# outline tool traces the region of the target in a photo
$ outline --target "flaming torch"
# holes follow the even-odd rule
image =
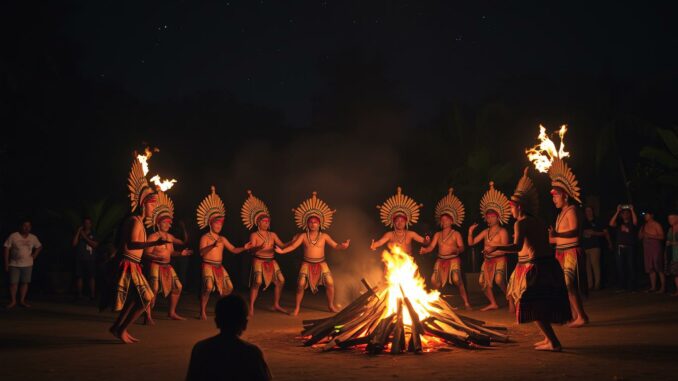
[[[158,148],[149,149],[151,148],[147,147],[146,146],[144,154],[138,154],[137,159],[141,164],[143,169],[144,175],[148,175],[149,169],[148,160],[152,157],[153,153],[159,152]],[[174,179],[168,180],[162,180],[159,175],[156,175],[149,180],[154,183],[159,190],[164,192],[172,188],[172,186],[178,181]]]
[[[539,144],[525,151],[529,160],[533,163],[535,167],[539,172],[546,173],[549,169],[555,159],[562,159],[571,155],[565,151],[564,137],[567,130],[567,126],[563,124],[558,132],[560,139],[560,145],[557,150],[555,144],[546,133],[546,128],[542,125],[540,125],[540,132],[538,136]]]

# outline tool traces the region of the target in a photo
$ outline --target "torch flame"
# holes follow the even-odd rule
[[[148,159],[150,159],[153,154],[153,151],[158,152],[158,148],[152,150],[148,147],[145,148],[145,152],[146,153],[137,155],[137,160],[141,163],[144,175],[147,175],[149,171],[148,163]]]
[[[145,176],[148,174],[149,170],[148,160],[151,158],[154,152],[159,152],[159,148],[152,148],[146,147],[143,154],[137,155],[137,160],[141,163],[144,175]],[[168,180],[162,180],[159,175],[156,175],[149,180],[156,185],[161,191],[165,191],[171,189],[177,181],[176,179]]]
[[[543,173],[547,172],[556,158],[561,159],[570,156],[565,150],[564,137],[567,131],[567,126],[563,124],[558,132],[560,139],[560,145],[557,150],[555,144],[546,133],[546,129],[540,124],[540,132],[538,136],[540,143],[525,151],[529,160],[533,163],[535,167],[538,171]]]
[[[154,183],[161,191],[165,191],[170,189],[174,186],[173,185],[178,181],[174,179],[170,180],[161,180],[160,176],[156,175],[149,180]]]
[[[425,282],[418,272],[418,268],[412,257],[401,250],[399,246],[395,246],[389,251],[384,251],[382,255],[382,259],[386,266],[386,278],[388,286],[388,306],[386,316],[396,312],[398,303],[398,299],[401,299],[403,294],[410,300],[421,321],[431,315],[427,310],[434,307],[429,304],[439,299],[440,293],[435,290],[428,293],[425,288]],[[406,309],[403,313],[403,321],[405,325],[412,325],[412,319]]]

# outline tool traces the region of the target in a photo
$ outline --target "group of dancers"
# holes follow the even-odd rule
[[[570,327],[579,327],[589,322],[581,301],[579,266],[582,262],[575,202],[580,202],[580,189],[573,173],[563,160],[556,158],[550,168],[553,202],[560,211],[554,228],[549,228],[537,218],[538,195],[526,168],[510,200],[491,183],[480,201],[480,210],[488,227],[475,235],[477,224],[470,225],[466,241],[469,247],[483,242],[483,261],[479,282],[490,303],[483,310],[498,309],[498,304],[492,290],[495,284],[506,294],[511,311],[515,310],[519,323],[535,321],[545,339],[534,346],[541,350],[560,350],[560,344],[550,324],[570,322]],[[285,280],[274,254],[287,254],[303,246],[303,261],[298,275],[294,315],[298,315],[306,288],[316,293],[320,285],[325,287],[329,312],[339,311],[334,302],[334,279],[325,258],[325,246],[341,251],[349,248],[350,240],[338,243],[326,232],[332,223],[334,211],[314,193],[293,210],[296,224],[301,231],[288,242],[283,242],[276,233],[270,231],[271,218],[267,205],[250,191],[241,209],[241,218],[246,228],[253,230],[247,243],[238,248],[221,234],[226,213],[223,203],[214,186],[197,208],[197,224],[206,231],[201,237],[199,245],[202,274],[199,319],[206,319],[206,307],[212,291],[224,297],[234,289],[228,273],[222,264],[224,248],[236,255],[249,250],[252,254],[249,313],[253,315],[255,302],[261,287],[268,288],[272,282],[275,289],[273,310],[288,313],[279,303]],[[133,215],[124,226],[115,288],[111,302],[114,311],[120,312],[109,332],[127,344],[139,341],[128,333],[128,326],[146,313],[146,323],[153,324],[151,311],[159,293],[169,298],[169,318],[184,320],[175,310],[183,287],[170,263],[171,257],[192,255],[191,249],[175,250],[187,244],[186,232],[180,239],[170,233],[175,207],[166,192],[151,186],[146,177],[145,162],[135,158],[128,179],[128,187]],[[440,289],[449,283],[458,287],[465,306],[471,308],[463,281],[460,258],[465,246],[460,232],[453,227],[462,225],[465,214],[464,206],[451,188],[435,207],[435,218],[441,229],[431,237],[419,235],[409,228],[418,222],[421,206],[398,187],[396,193],[379,206],[381,221],[391,229],[369,246],[373,251],[386,244],[412,255],[412,241],[421,243],[419,254],[426,254],[438,249],[431,282],[432,287]],[[518,253],[518,264],[506,284],[507,254]],[[512,244],[505,226],[511,216],[515,219]],[[557,250],[554,257],[551,245]],[[154,232],[147,236],[147,229]]]

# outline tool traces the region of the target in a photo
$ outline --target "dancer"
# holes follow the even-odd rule
[[[220,296],[226,296],[234,290],[229,274],[222,264],[224,247],[233,254],[238,254],[250,248],[252,244],[248,243],[243,247],[236,247],[230,243],[228,239],[220,234],[222,230],[225,217],[225,206],[212,185],[210,194],[203,199],[197,210],[197,222],[200,229],[209,228],[209,231],[202,236],[199,244],[202,261],[202,288],[200,296],[200,306],[199,319],[206,320],[206,309],[210,294],[214,291],[218,292]]]
[[[548,231],[543,222],[536,217],[538,205],[538,195],[531,180],[527,175],[527,167],[511,198],[511,212],[516,221],[514,225],[514,244],[500,246],[486,246],[485,251],[488,255],[498,251],[509,253],[518,253],[518,264],[510,279],[507,292],[515,299],[518,324],[534,321],[544,337],[542,341],[535,343],[535,350],[559,352],[563,349],[551,325],[552,323],[562,324],[572,319],[563,272],[552,253],[548,238]]]
[[[435,219],[443,230],[435,233],[429,245],[421,248],[419,254],[425,254],[430,253],[438,245],[438,255],[433,270],[431,280],[433,288],[441,290],[448,284],[453,284],[458,287],[462,299],[466,308],[470,309],[471,307],[465,287],[461,265],[460,256],[464,249],[464,245],[462,237],[460,233],[452,227],[454,225],[461,226],[465,215],[465,210],[463,205],[459,199],[453,194],[453,188],[449,188],[447,195],[439,201],[435,209]]]
[[[370,247],[373,251],[387,243],[390,248],[397,246],[403,251],[412,256],[412,248],[411,244],[413,240],[423,245],[428,245],[430,242],[430,236],[422,237],[414,231],[410,231],[409,227],[417,223],[419,216],[419,211],[423,204],[416,203],[413,199],[406,195],[402,194],[402,188],[397,186],[397,193],[385,201],[382,205],[377,207],[380,211],[381,221],[387,227],[394,229],[386,233],[377,241],[372,240]]]
[[[483,247],[490,246],[500,246],[509,244],[509,236],[507,231],[502,225],[507,224],[511,214],[509,199],[502,193],[494,188],[494,182],[490,182],[490,188],[482,197],[480,203],[480,211],[488,227],[473,238],[473,234],[478,225],[477,222],[470,226],[468,233],[468,245],[473,246],[483,241]],[[506,295],[506,280],[507,262],[505,253],[498,251],[488,255],[485,251],[479,282],[481,287],[489,301],[488,305],[480,310],[483,311],[493,310],[499,308],[493,293],[493,285],[496,284]],[[509,298],[510,309],[513,310],[514,306]]]
[[[325,244],[336,250],[346,250],[350,244],[350,238],[340,244],[334,241],[331,236],[323,231],[328,229],[332,223],[333,215],[336,211],[330,209],[326,203],[317,197],[317,193],[313,192],[311,198],[303,202],[294,210],[295,220],[298,227],[305,230],[305,234],[298,234],[286,248],[276,247],[275,251],[279,254],[285,254],[294,250],[303,244],[304,256],[298,278],[294,316],[298,315],[306,287],[311,289],[314,294],[318,291],[318,285],[324,285],[326,292],[329,312],[338,312],[339,310],[334,303],[335,290],[333,277],[325,260]]]
[[[151,241],[161,239],[167,243],[162,245],[150,247],[144,250],[144,257],[148,259],[147,265],[147,278],[150,282],[151,288],[155,296],[146,311],[146,324],[153,326],[152,311],[159,293],[169,300],[168,317],[173,320],[186,320],[181,316],[177,314],[176,309],[182,290],[182,285],[178,278],[177,274],[170,262],[172,256],[187,256],[192,254],[192,250],[185,248],[179,252],[175,250],[174,245],[186,246],[188,239],[186,231],[182,224],[183,239],[178,239],[169,232],[174,218],[174,205],[171,199],[163,192],[158,192],[158,202],[151,216],[144,220],[146,228],[156,230],[147,238]]]
[[[248,190],[248,196],[241,209],[241,217],[246,228],[250,230],[256,227],[256,231],[250,234],[250,245],[260,248],[253,255],[250,283],[250,292],[249,315],[254,316],[254,305],[262,284],[265,291],[273,282],[274,286],[274,302],[271,310],[287,314],[289,312],[280,306],[280,300],[285,281],[284,277],[277,262],[274,257],[274,245],[284,248],[286,246],[280,239],[276,233],[270,231],[271,217],[268,209],[264,202],[256,197]]]

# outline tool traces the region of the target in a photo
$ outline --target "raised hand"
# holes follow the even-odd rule
[[[181,252],[181,256],[189,256],[193,254],[193,251],[190,249],[183,249]]]
[[[375,245],[375,240],[373,239],[372,238],[370,246],[370,250],[374,251],[378,248]]]
[[[349,239],[345,241],[339,245],[341,250],[349,248],[350,243],[350,239]]]
[[[471,235],[478,226],[478,222],[474,223],[469,227],[469,233],[471,233]]]

